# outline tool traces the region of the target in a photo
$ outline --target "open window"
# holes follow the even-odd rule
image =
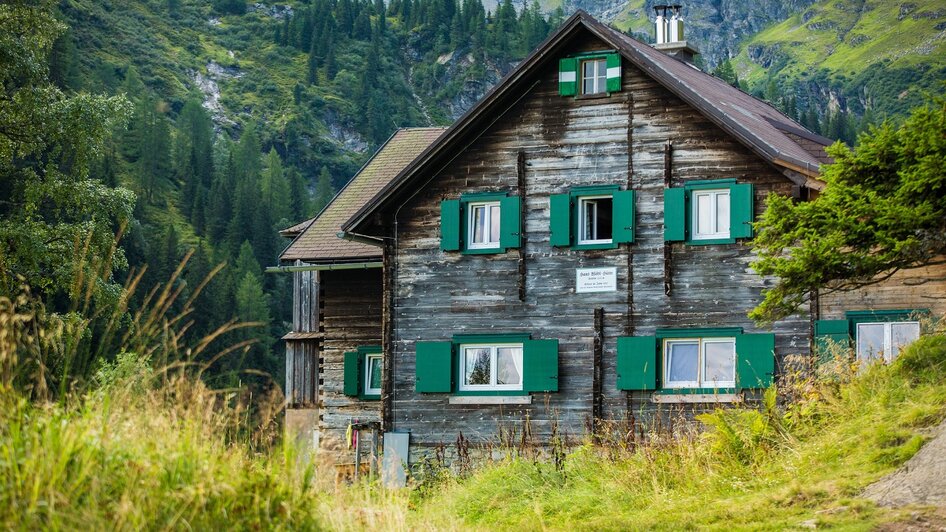
[[[613,198],[610,194],[599,196],[591,196],[579,197],[579,233],[578,244],[582,245],[589,244],[612,244]]]
[[[555,194],[550,197],[550,245],[558,247],[571,247],[575,249],[614,249],[621,243],[630,243],[634,242],[635,220],[635,192],[631,190],[621,190],[615,185],[595,185],[597,186],[575,187],[566,194]]]

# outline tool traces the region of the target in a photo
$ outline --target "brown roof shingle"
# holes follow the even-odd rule
[[[337,235],[342,224],[406,167],[411,161],[443,133],[446,128],[434,127],[406,128],[396,131],[351,180],[314,219],[292,227],[285,231],[301,228],[304,224],[308,224],[280,255],[280,261],[296,261],[317,262],[373,259],[381,257],[381,248],[372,245],[340,239]]]

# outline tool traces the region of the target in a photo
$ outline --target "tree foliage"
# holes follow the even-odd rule
[[[90,173],[93,163],[102,155],[112,129],[124,121],[131,108],[123,97],[106,97],[84,93],[66,94],[49,80],[48,57],[53,44],[66,28],[54,18],[51,2],[14,1],[0,4],[0,295],[11,295],[23,281],[43,295],[69,294],[77,272],[100,277],[101,282],[96,295],[118,292],[111,278],[114,269],[125,264],[121,251],[112,254],[116,230],[131,217],[134,195],[126,189],[109,187]],[[102,259],[96,266],[92,257]]]
[[[886,122],[861,135],[856,150],[837,142],[828,149],[835,163],[823,168],[822,176],[828,186],[814,201],[795,203],[789,197],[770,195],[766,210],[756,225],[758,233],[753,245],[759,256],[752,266],[758,273],[777,277],[776,285],[766,291],[764,301],[749,315],[754,319],[767,322],[790,315],[805,302],[813,290],[841,291],[855,289],[884,279],[901,269],[941,262],[946,254],[946,144],[946,99],[939,97],[928,106],[918,108],[898,127]]]

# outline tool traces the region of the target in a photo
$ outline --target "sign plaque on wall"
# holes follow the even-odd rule
[[[608,268],[580,268],[576,269],[576,293],[611,292],[617,290],[617,278],[615,266]]]

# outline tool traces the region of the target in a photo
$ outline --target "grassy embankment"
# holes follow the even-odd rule
[[[556,463],[528,458],[502,460],[461,479],[445,474],[413,490],[387,491],[371,483],[337,488],[331,470],[304,464],[293,445],[275,439],[273,419],[279,405],[242,399],[237,391],[209,391],[184,364],[168,371],[153,370],[140,356],[124,355],[99,370],[89,385],[54,402],[27,401],[17,373],[29,351],[49,344],[49,334],[40,339],[28,317],[5,301],[0,304],[0,493],[0,522],[5,529],[102,529],[230,528],[353,529],[570,529],[792,528],[804,523],[862,529],[902,517],[905,512],[880,509],[857,497],[863,487],[899,466],[920,448],[930,427],[942,420],[946,397],[946,336],[927,336],[903,353],[896,364],[862,372],[842,371],[825,380],[796,382],[789,388],[796,400],[787,408],[775,408],[772,395],[763,410],[729,410],[702,417],[711,430],[702,434],[657,435],[635,448],[581,446]]]

